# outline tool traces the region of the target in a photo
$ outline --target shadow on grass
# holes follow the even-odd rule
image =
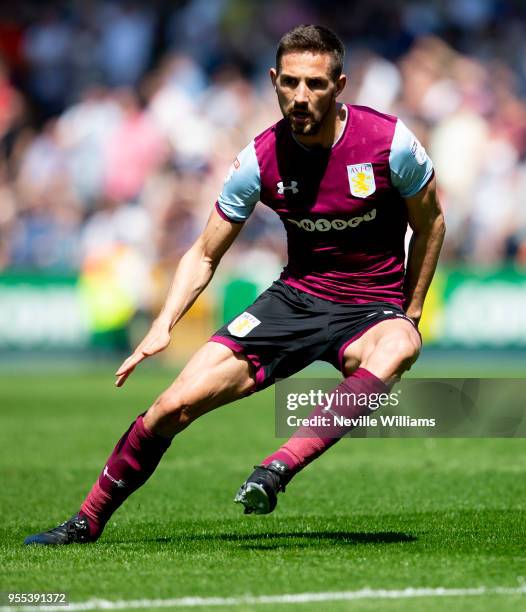
[[[168,544],[179,544],[183,542],[228,542],[236,544],[240,547],[253,550],[266,550],[282,548],[346,545],[381,544],[392,544],[408,542],[413,542],[417,540],[415,536],[397,532],[377,532],[371,533],[339,531],[314,531],[312,532],[283,532],[250,534],[228,533],[205,533],[153,538],[146,541]]]

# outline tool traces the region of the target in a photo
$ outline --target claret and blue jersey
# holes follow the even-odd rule
[[[280,277],[283,281],[300,290],[332,301],[357,304],[380,301],[403,305],[404,254],[404,240],[407,227],[407,214],[404,199],[417,194],[433,176],[432,164],[423,147],[401,120],[366,107],[346,105],[346,122],[341,135],[330,149],[305,147],[295,139],[286,120],[281,120],[256,137],[238,156],[232,166],[216,205],[219,213],[230,221],[243,222],[249,217],[258,201],[272,208],[280,217],[286,228],[288,240],[288,262]]]

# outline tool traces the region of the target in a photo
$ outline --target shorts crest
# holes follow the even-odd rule
[[[242,314],[237,317],[229,324],[227,329],[233,336],[240,337],[244,337],[257,326],[262,322],[254,316],[247,312],[243,312]]]

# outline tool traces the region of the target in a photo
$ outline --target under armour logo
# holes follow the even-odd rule
[[[283,181],[278,182],[277,184],[278,194],[282,195],[284,194],[286,190],[291,190],[294,195],[298,193],[299,189],[297,188],[298,182],[293,180],[289,180],[286,185]]]
[[[103,473],[104,477],[105,476],[119,488],[125,488],[126,484],[122,479],[117,480],[109,474],[107,466],[105,466]]]

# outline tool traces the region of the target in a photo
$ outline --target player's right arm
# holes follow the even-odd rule
[[[209,283],[222,257],[234,241],[259,199],[260,188],[259,177],[259,168],[252,142],[236,159],[226,179],[223,190],[204,230],[192,246],[181,259],[177,267],[165,304],[145,337],[130,356],[125,360],[116,372],[116,386],[121,387],[139,363],[148,357],[164,350],[170,342],[170,331],[188,310]]]
[[[241,230],[243,224],[230,222],[220,216],[217,211],[213,209],[205,229],[192,246],[182,257],[175,272],[164,306],[145,337],[132,354],[122,364],[116,373],[116,386],[121,387],[137,365],[146,358],[164,350],[170,342],[170,332],[175,325],[188,310],[209,283],[222,257],[231,245]]]

